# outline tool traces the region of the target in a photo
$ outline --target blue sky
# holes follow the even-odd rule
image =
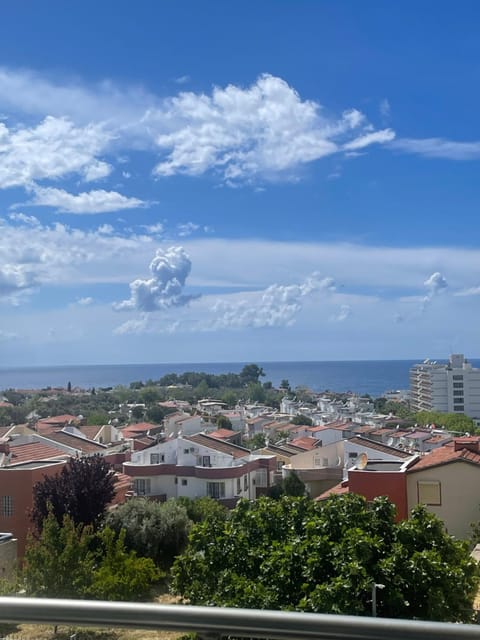
[[[2,366],[88,363],[303,360],[445,357],[454,350],[478,357],[478,314],[480,310],[479,183],[480,138],[478,115],[480,51],[478,3],[417,2],[192,2],[14,2],[2,7],[0,30],[0,359]]]

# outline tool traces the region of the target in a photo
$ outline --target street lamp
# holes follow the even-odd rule
[[[374,583],[372,585],[372,617],[376,617],[377,615],[377,589],[384,589],[386,585],[382,584]]]

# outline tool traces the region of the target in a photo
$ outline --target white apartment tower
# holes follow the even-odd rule
[[[463,354],[451,354],[448,364],[440,364],[434,361],[426,360],[421,364],[415,365],[410,371],[410,395],[412,409],[417,411],[426,410],[434,410],[444,412],[453,412],[463,413],[473,418],[480,419],[480,369],[474,368],[465,358]]]

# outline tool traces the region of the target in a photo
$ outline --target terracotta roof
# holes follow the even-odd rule
[[[426,468],[452,463],[458,461],[463,461],[474,464],[480,465],[480,453],[476,453],[464,448],[455,451],[455,442],[451,442],[443,446],[436,448],[422,458],[407,471],[410,473],[420,471]]]
[[[220,439],[229,439],[236,436],[239,433],[232,430],[224,429],[223,428],[209,433],[208,435],[215,438]]]
[[[349,488],[348,481],[343,481],[338,484],[324,492],[314,499],[317,501],[324,500],[334,495],[338,495],[345,494],[349,492]]]
[[[400,458],[406,459],[411,457],[411,454],[405,451],[392,447],[383,444],[369,439],[361,436],[354,436],[347,441],[374,450]]]
[[[358,425],[360,426],[356,426],[351,430],[357,434],[364,433],[369,433],[375,430],[375,428],[370,425]]]
[[[0,401],[0,407],[6,408],[9,407],[13,407],[13,404],[9,402],[5,401]]]
[[[70,422],[78,422],[78,418],[70,414],[64,414],[62,415],[49,417],[38,420],[37,424],[51,424],[57,425],[64,424]]]
[[[370,435],[376,435],[374,436],[380,435],[378,436],[392,434],[398,431],[394,428],[390,428],[382,427],[371,432]]]
[[[61,431],[57,431],[44,436],[50,440],[73,448],[87,454],[100,452],[105,450],[105,446],[81,437]]]
[[[122,429],[122,434],[126,437],[133,437],[138,434],[144,434],[157,426],[150,423],[144,423],[140,423],[129,425]]]
[[[251,454],[251,451],[247,449],[203,434],[197,434],[191,436],[185,437],[185,439],[200,445],[208,447],[236,458],[243,458]]]
[[[10,466],[21,463],[36,461],[47,460],[60,457],[65,458],[70,457],[64,451],[49,445],[39,442],[32,442],[18,445],[11,445],[10,448],[11,457],[10,462]]]
[[[299,447],[305,450],[310,450],[316,448],[319,441],[315,438],[307,436],[305,437],[301,437],[290,441],[291,445]]]
[[[94,441],[95,437],[99,432],[102,428],[102,426],[84,425],[86,426],[83,426],[77,427],[81,433],[82,433],[89,439]]]
[[[3,426],[1,427],[0,428],[0,438],[1,438],[5,437],[12,428],[11,426]]]

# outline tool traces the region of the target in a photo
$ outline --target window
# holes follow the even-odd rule
[[[209,497],[217,499],[225,497],[225,482],[207,482],[207,494]]]
[[[464,410],[464,405],[458,405],[454,404],[454,411],[463,412]]]
[[[210,456],[203,456],[202,459],[202,466],[205,467],[211,467]]]
[[[187,486],[188,482],[187,483],[187,479],[183,478],[181,481],[182,486]]]
[[[265,469],[258,469],[256,472],[256,486],[261,487],[266,487],[267,485],[267,470]]]
[[[458,380],[462,381],[463,379],[463,375],[453,375],[453,380],[460,381]]]
[[[190,452],[191,451],[187,448],[184,449],[184,454],[189,454]]]
[[[162,462],[164,462],[165,458],[164,454],[155,453],[151,453],[153,454],[150,454],[150,464],[158,464]]]
[[[463,382],[454,382],[453,384],[453,388],[456,389],[463,389]]]
[[[453,391],[453,395],[456,396],[463,396],[463,389],[454,389]]]
[[[2,496],[1,503],[0,515],[8,517],[13,515],[13,497],[11,496]]]
[[[355,459],[358,457],[358,452],[350,452],[349,451],[348,456],[350,460]]]
[[[146,495],[150,494],[151,490],[151,481],[148,477],[148,479],[135,479],[134,482],[134,489],[138,496],[139,495]]]
[[[323,465],[324,467],[328,467],[329,462],[328,459],[329,458],[323,457]]]
[[[282,461],[277,461],[277,471],[281,471],[285,463]]]
[[[241,490],[241,479],[239,478],[237,478],[237,486],[236,493],[239,494],[240,494]]]
[[[178,477],[175,477],[174,482],[175,485],[179,484],[178,483]]]
[[[422,504],[428,505],[437,506],[441,505],[441,483],[437,481],[418,481],[417,484],[418,498],[418,502]]]
[[[244,478],[244,491],[248,490],[249,485],[248,482],[248,475],[245,475]]]

